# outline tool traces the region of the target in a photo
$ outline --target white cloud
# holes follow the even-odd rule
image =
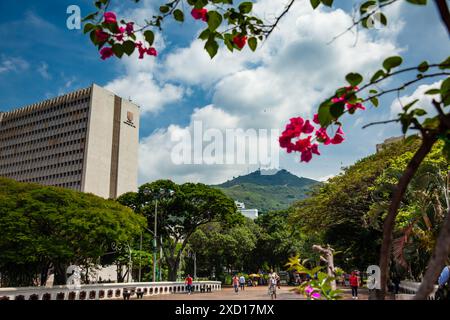
[[[43,62],[37,67],[37,71],[44,79],[48,80],[51,79],[51,75],[49,73],[48,69],[49,67],[47,63]]]
[[[141,113],[150,112],[156,112],[162,109],[165,105],[176,102],[182,99],[184,90],[180,87],[167,83],[161,85],[153,79],[151,73],[139,72],[140,73],[125,76],[121,78],[112,81],[106,85],[107,89],[125,98],[129,98],[140,106],[141,106]]]
[[[3,55],[1,56],[0,65],[0,74],[5,74],[11,72],[19,72],[27,70],[29,67],[29,63],[23,59],[22,58],[8,57]]]
[[[392,118],[397,118],[399,113],[402,112],[402,108],[407,104],[412,102],[417,99],[418,101],[415,105],[414,103],[414,108],[420,108],[425,110],[431,115],[437,113],[432,104],[432,100],[437,96],[429,95],[425,95],[425,92],[431,89],[439,89],[441,85],[442,81],[438,81],[431,84],[426,84],[418,86],[412,94],[403,96],[398,99],[395,99],[392,103],[390,109]]]
[[[167,59],[158,68],[164,72],[157,77],[162,81],[173,78],[187,86],[200,85],[211,92],[213,105],[194,110],[189,126],[181,127],[173,125],[155,132],[141,141],[141,180],[146,181],[158,178],[171,178],[177,181],[201,181],[211,183],[224,181],[231,176],[249,171],[246,166],[204,165],[175,165],[169,161],[172,144],[170,140],[173,134],[186,135],[191,133],[194,119],[201,118],[205,126],[221,129],[234,125],[234,128],[282,128],[290,117],[299,115],[309,118],[320,101],[330,95],[336,87],[345,85],[345,74],[351,71],[357,71],[367,76],[377,68],[385,57],[399,53],[402,49],[396,45],[395,36],[401,28],[399,22],[393,30],[378,35],[375,41],[372,32],[360,31],[355,46],[355,36],[351,33],[344,34],[332,43],[328,43],[339,31],[344,30],[352,23],[352,17],[341,10],[326,11],[320,10],[313,11],[306,3],[297,4],[265,43],[254,54],[247,48],[241,52],[227,53],[226,48],[221,48],[217,57],[212,62],[199,41],[195,40],[188,47],[179,49],[168,55]],[[258,12],[276,12],[280,7],[280,2],[262,0],[256,3],[255,8]],[[302,166],[301,175],[319,178],[331,174],[331,167],[322,172],[312,172],[318,168],[314,166]],[[299,155],[282,155],[282,166],[287,168],[298,167]]]

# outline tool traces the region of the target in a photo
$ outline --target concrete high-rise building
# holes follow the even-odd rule
[[[32,182],[44,185],[57,186],[92,193],[105,198],[115,198],[126,192],[137,190],[139,124],[139,107],[127,100],[123,99],[96,85],[8,112],[0,112],[0,175],[23,182]]]

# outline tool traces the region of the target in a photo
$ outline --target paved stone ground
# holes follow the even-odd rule
[[[217,291],[210,293],[194,293],[190,295],[185,293],[150,296],[144,297],[144,300],[271,300],[271,298],[268,294],[268,290],[266,286],[259,286],[257,287],[246,287],[244,291],[240,291],[236,294],[233,288],[223,287],[221,291]],[[277,300],[305,300],[304,296],[293,292],[294,287],[290,286],[283,286],[277,290]],[[352,300],[350,288],[340,288],[343,290],[344,300]],[[368,300],[368,294],[366,289],[361,289],[359,293],[359,300]],[[136,300],[136,297],[131,298]]]

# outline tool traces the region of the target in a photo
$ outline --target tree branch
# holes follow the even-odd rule
[[[450,36],[450,13],[448,5],[446,0],[435,0],[441,19],[445,26]]]
[[[383,300],[386,291],[388,267],[391,254],[392,240],[392,235],[395,224],[395,220],[403,197],[410,182],[424,159],[430,151],[437,139],[438,134],[437,133],[430,135],[424,135],[422,139],[422,143],[420,147],[409,162],[398,183],[394,192],[387,215],[384,222],[383,231],[383,240],[380,252],[380,258],[381,280],[380,278],[381,286],[381,297]]]
[[[296,0],[290,0],[289,4],[287,5],[283,11],[276,19],[274,23],[270,26],[269,30],[265,32],[266,39],[267,39],[277,26],[278,24],[281,20],[289,11]]]
[[[428,264],[426,272],[418,291],[414,297],[414,300],[423,300],[427,299],[428,295],[433,291],[434,285],[439,276],[441,271],[445,265],[447,259],[450,252],[450,211],[448,211],[441,230],[437,240],[436,245],[433,256],[431,258]]]
[[[370,123],[363,126],[362,129],[364,129],[374,125],[383,124],[385,124],[394,122],[398,122],[401,120],[399,119],[393,119],[391,120],[379,121]]]

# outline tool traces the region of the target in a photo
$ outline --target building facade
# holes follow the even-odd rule
[[[11,111],[0,113],[0,176],[14,179],[23,182],[29,182],[61,187],[94,194],[106,198],[115,198],[127,191],[137,191],[139,131],[139,106],[119,97],[97,85]]]
[[[239,212],[246,217],[251,219],[253,220],[257,218],[258,218],[258,213],[259,215],[258,209],[247,209],[246,210],[245,205],[243,202],[235,201],[236,206]]]

